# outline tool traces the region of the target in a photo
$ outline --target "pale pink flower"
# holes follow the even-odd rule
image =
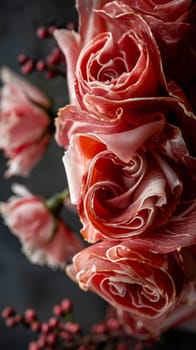
[[[49,108],[49,101],[45,95],[31,84],[25,81],[6,67],[1,68],[1,79],[3,83],[3,86],[1,90],[0,111],[0,146],[8,160],[8,170],[6,173],[7,176],[16,175],[27,175],[35,165],[41,158],[50,140],[48,129],[50,122],[49,116],[46,110]]]
[[[64,267],[68,259],[69,259],[82,248],[81,241],[70,230],[64,223],[60,217],[55,217],[51,211],[47,207],[46,202],[30,193],[24,188],[20,186],[15,186],[14,190],[17,195],[13,197],[6,203],[0,203],[0,211],[7,225],[13,234],[17,236],[21,242],[23,251],[32,263],[41,264],[46,264],[52,267]]]

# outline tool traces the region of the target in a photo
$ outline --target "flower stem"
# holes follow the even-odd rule
[[[55,193],[55,194],[50,197],[46,200],[45,199],[45,204],[48,209],[49,210],[54,214],[55,214],[61,209],[64,199],[69,196],[69,190],[66,188],[64,191]]]

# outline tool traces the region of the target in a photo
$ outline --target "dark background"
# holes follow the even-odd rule
[[[90,293],[83,292],[71,281],[67,278],[63,271],[54,271],[46,267],[41,267],[31,264],[21,252],[20,244],[17,240],[9,231],[0,217],[0,310],[10,304],[20,312],[32,307],[38,310],[41,319],[45,320],[50,316],[53,305],[59,302],[65,297],[71,298],[74,304],[74,318],[82,324],[85,331],[89,329],[91,324],[102,319],[105,304],[100,298]],[[0,0],[0,66],[5,65],[19,73],[20,68],[17,62],[17,56],[21,53],[26,53],[30,56],[40,58],[48,54],[52,45],[51,40],[43,41],[37,39],[35,32],[40,25],[45,25],[55,18],[58,24],[65,24],[70,21],[77,21],[77,16],[74,5],[74,0],[27,0]],[[17,182],[25,184],[31,191],[42,196],[48,196],[63,189],[65,185],[65,175],[61,159],[64,152],[53,142],[50,146],[44,158],[33,171],[29,179],[22,179],[18,177],[13,177],[8,180],[3,177],[6,169],[6,161],[2,153],[0,153],[0,201],[7,201],[11,193],[10,184]],[[28,342],[31,338],[36,338],[22,328],[10,329],[5,327],[1,318],[0,320],[0,350],[26,350]],[[34,74],[27,77],[39,86],[55,99],[56,108],[68,103],[67,90],[65,82],[62,78],[57,78],[51,81],[46,80],[39,74]],[[159,345],[161,349],[168,349],[176,346],[180,349],[195,350],[196,338],[195,333],[182,330],[168,333],[166,344]],[[80,224],[71,213],[67,211],[66,218],[75,230],[79,231]],[[187,325],[192,329],[196,328],[193,321]]]

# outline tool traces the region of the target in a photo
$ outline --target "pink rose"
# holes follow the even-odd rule
[[[56,141],[60,146],[68,147],[71,135],[77,132],[89,132],[114,133],[123,131],[153,120],[153,112],[162,112],[168,121],[175,120],[182,131],[186,141],[191,142],[191,147],[195,145],[194,137],[195,117],[181,89],[169,79],[166,84],[162,68],[161,57],[149,25],[144,18],[144,14],[149,18],[153,17],[152,22],[158,18],[164,19],[168,17],[178,20],[190,6],[190,1],[181,1],[177,3],[173,1],[167,1],[160,3],[145,1],[131,1],[113,2],[103,1],[94,2],[88,1],[88,6],[82,6],[82,2],[78,1],[80,20],[79,33],[62,30],[55,31],[55,36],[66,58],[71,104],[59,109],[58,118],[56,118]],[[135,64],[128,72],[122,71],[122,65],[128,65],[135,54]],[[111,69],[114,75],[110,83],[109,80],[103,81],[103,76]],[[140,35],[134,46],[133,36]],[[133,41],[128,45],[123,45],[123,40]],[[188,97],[193,97],[189,100],[194,103],[194,94],[190,93]],[[126,50],[131,46],[132,50],[130,56]],[[131,11],[130,6],[139,11],[138,13]],[[181,76],[181,72],[178,71],[177,76]],[[191,86],[195,83],[193,78]],[[87,18],[90,18],[87,26]],[[140,48],[136,47],[139,43]],[[171,57],[170,53],[167,57]],[[194,67],[193,63],[190,67]]]
[[[146,333],[151,336],[155,336],[159,335],[162,323],[167,317],[168,313],[173,311],[178,304],[182,293],[185,280],[183,269],[182,259],[180,253],[162,254],[149,252],[144,245],[142,248],[137,246],[137,239],[132,239],[124,242],[104,241],[90,246],[77,254],[73,259],[73,265],[67,266],[67,274],[84,290],[90,290],[95,292],[116,308],[119,312],[128,313],[138,322],[143,330],[135,332],[135,335],[142,335]]]
[[[76,134],[72,136],[70,146],[64,157],[64,163],[67,175],[72,204],[78,205],[80,218],[83,224],[82,233],[86,240],[91,243],[104,239],[123,239],[136,236],[151,231],[165,223],[178,206],[183,187],[181,172],[173,160],[169,159],[166,151],[165,157],[159,153],[159,136],[161,139],[165,121],[161,119],[124,132],[113,134]]]
[[[148,25],[141,16],[133,11],[127,5],[115,1],[104,5],[105,1],[98,2],[90,13],[90,24],[88,29],[84,30],[81,24],[81,32],[78,34],[64,30],[55,31],[54,35],[58,43],[66,57],[68,74],[68,83],[70,94],[71,103],[79,104],[84,110],[100,114],[105,115],[104,105],[112,101],[113,107],[109,114],[107,109],[107,116],[111,118],[117,117],[122,113],[125,101],[138,97],[143,97],[156,96],[165,92],[167,88],[162,68],[161,58],[159,52],[156,42]],[[115,111],[115,102],[121,100],[121,106],[116,105]],[[84,9],[81,13],[81,17],[86,15]],[[83,24],[83,17],[81,21]]]
[[[27,175],[30,171],[41,158],[49,142],[50,138],[48,130],[50,120],[46,110],[49,106],[49,99],[33,86],[23,80],[18,76],[5,67],[1,69],[1,77],[3,84],[1,91],[0,129],[0,148],[4,151],[5,155],[8,159],[8,165],[9,167],[6,173],[7,176],[16,175]]]
[[[42,264],[46,264],[52,267],[65,267],[66,261],[82,248],[82,245],[80,241],[66,226],[60,217],[55,217],[47,207],[45,202],[40,198],[33,195],[24,188],[20,186],[15,186],[14,190],[17,195],[13,197],[6,203],[1,203],[0,207],[0,211],[7,225],[14,235],[18,237],[22,245],[22,249],[23,251],[32,263]]]
[[[116,309],[117,315],[119,319],[123,325],[127,333],[134,336],[142,338],[148,338],[150,334],[156,333],[157,328],[160,334],[167,331],[167,330],[185,322],[196,314],[196,245],[181,250],[181,262],[183,267],[185,282],[179,297],[174,308],[172,308],[167,315],[167,317],[159,317],[152,319],[149,321],[147,317],[138,318],[131,312],[125,311],[121,308]]]
[[[29,172],[43,156],[49,143],[50,139],[50,135],[48,134],[39,139],[34,142],[26,144],[25,145],[18,148],[7,148],[4,150],[5,156],[9,159],[7,163],[9,168],[8,169],[5,174],[8,177],[14,175],[19,175],[26,176],[30,173]]]

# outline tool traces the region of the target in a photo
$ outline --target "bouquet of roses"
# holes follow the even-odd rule
[[[7,224],[21,240],[24,251],[32,262],[47,263],[52,266],[64,266],[69,257],[73,257],[73,263],[66,266],[66,273],[84,290],[90,290],[98,294],[109,303],[128,334],[144,339],[156,337],[168,329],[196,314],[196,189],[195,127],[196,123],[194,95],[196,88],[195,45],[194,41],[196,8],[191,0],[170,1],[130,0],[111,1],[105,0],[78,0],[79,28],[77,32],[69,29],[54,29],[53,35],[65,59],[70,103],[59,109],[55,122],[55,141],[66,150],[63,158],[71,203],[76,209],[82,224],[81,233],[88,246],[83,248],[80,240],[67,227],[60,217],[58,209],[67,202],[67,192],[46,201],[39,199],[23,189],[15,188],[19,197],[12,198],[8,203],[1,204],[1,211]],[[9,159],[7,176],[18,174],[26,175],[42,155],[50,140],[49,100],[43,94],[14,75],[7,69],[2,69],[3,84],[0,121],[1,147]]]

